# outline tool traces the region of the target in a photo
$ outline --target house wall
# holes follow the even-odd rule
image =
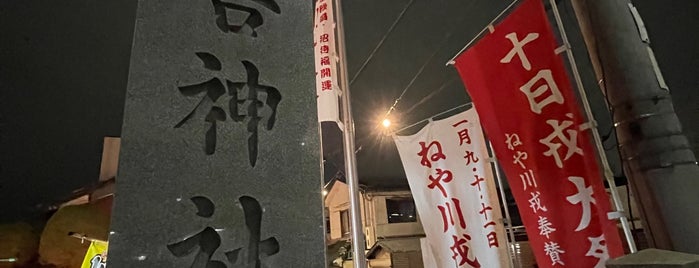
[[[369,262],[369,268],[391,268],[392,266],[391,258],[391,254],[385,250],[382,249],[375,257],[374,259],[370,259]]]
[[[325,203],[325,207],[327,208],[330,225],[330,240],[333,241],[343,238],[341,220],[341,212],[349,209],[349,194],[347,185],[341,182],[336,182],[330,190],[326,196]]]
[[[414,251],[409,252],[397,252],[392,254],[391,258],[392,268],[424,268],[421,253]]]
[[[391,198],[412,197],[411,193],[408,191],[398,191],[394,192],[388,192],[368,193],[364,194],[366,200],[369,205],[369,209],[373,211],[370,214],[372,218],[371,220],[372,225],[367,228],[373,231],[373,237],[369,238],[367,233],[367,240],[375,241],[381,238],[416,236],[424,236],[424,231],[421,224],[419,214],[417,217],[417,221],[409,223],[388,223],[388,215],[386,205],[386,200]]]
[[[386,205],[386,199],[397,198],[413,197],[409,191],[392,191],[390,192],[365,192],[361,194],[360,202],[360,206],[362,217],[362,224],[367,248],[371,247],[381,238],[416,236],[424,236],[424,231],[421,224],[419,214],[416,222],[408,223],[388,223],[388,215]],[[326,197],[325,204],[328,210],[330,223],[330,240],[332,241],[347,238],[341,231],[341,212],[349,209],[349,197],[347,185],[341,182],[336,182]]]
[[[341,238],[342,237],[341,228],[341,222],[340,211],[331,211],[329,216],[331,232],[330,230],[330,239],[332,240],[336,240]]]

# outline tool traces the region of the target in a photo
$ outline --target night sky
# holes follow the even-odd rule
[[[0,140],[1,148],[0,195],[2,199],[0,218],[12,218],[19,214],[37,213],[37,205],[45,205],[70,197],[72,191],[98,181],[103,136],[120,136],[123,107],[136,5],[136,0],[110,0],[104,1],[74,0],[58,2],[31,0],[29,1],[0,1],[0,27],[2,47],[0,51]]]
[[[123,107],[137,0],[69,0],[63,1],[15,0],[0,2],[0,198],[0,222],[38,215],[45,206],[70,197],[72,191],[96,182],[98,178],[103,136],[120,136]],[[353,103],[357,124],[357,144],[363,148],[358,155],[363,184],[385,187],[407,186],[394,145],[372,137],[375,114],[385,111],[406,86],[410,89],[397,108],[406,124],[469,101],[453,69],[444,67],[444,63],[509,1],[457,1],[345,0],[350,77],[358,77],[352,85]],[[699,20],[699,1],[691,0],[672,1],[648,0],[635,3],[646,23],[656,55],[672,93],[677,111],[695,151],[699,152]],[[326,177],[332,176],[343,165],[339,143],[339,131],[324,134],[324,142],[336,143],[327,149]],[[384,42],[366,66],[361,67],[384,37]],[[404,15],[389,34],[384,36],[404,9]],[[383,159],[380,166],[389,168],[377,168],[377,159]],[[416,83],[408,83],[417,75]],[[449,11],[451,16],[439,15]],[[418,73],[424,65],[426,71]]]

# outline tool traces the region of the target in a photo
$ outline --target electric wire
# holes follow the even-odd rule
[[[392,31],[393,31],[395,27],[402,18],[408,9],[412,4],[415,0],[411,0],[403,9],[396,19],[394,21],[387,31],[382,37],[381,39],[374,48],[370,54],[363,63],[358,71],[354,75],[349,83],[350,87],[358,77],[364,70],[375,54],[383,44]]]
[[[416,74],[412,77],[410,81],[405,87],[402,91],[400,95],[396,98],[394,102],[385,114],[384,119],[388,118],[390,114],[396,107],[400,100],[401,100],[408,90],[422,73],[427,65],[428,65],[441,49],[447,42],[451,36],[451,31],[444,38],[440,44],[430,56],[422,65],[418,70]]]

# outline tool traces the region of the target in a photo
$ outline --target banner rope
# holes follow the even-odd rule
[[[469,103],[462,104],[457,106],[441,112],[426,118],[418,121],[414,123],[400,129],[393,131],[388,136],[392,136],[400,132],[413,127],[421,123],[432,120],[434,118],[448,113],[453,111],[473,104],[472,102],[467,102]]]
[[[474,42],[487,30],[492,29],[492,25],[518,2],[520,0],[515,0],[512,2],[504,9],[492,20],[475,36],[458,52],[445,64],[447,66],[452,65],[455,63],[455,59],[469,47]]]

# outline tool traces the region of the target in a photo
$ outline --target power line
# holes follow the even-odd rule
[[[428,65],[441,49],[447,42],[451,36],[452,33],[450,31],[445,37],[437,48],[431,55],[422,65],[416,74],[412,78],[410,82],[406,86],[401,93],[398,98],[396,98],[394,102],[388,110],[384,118],[387,118],[390,114],[396,107],[399,102],[408,90],[422,73],[427,65]]]
[[[383,44],[387,38],[389,34],[393,31],[398,22],[402,19],[407,10],[412,4],[415,0],[411,0],[403,9],[399,15],[394,21],[387,31],[382,37],[381,39],[367,58],[363,63],[359,70],[355,74],[350,81],[349,84],[351,86],[368,64],[375,54]]]

